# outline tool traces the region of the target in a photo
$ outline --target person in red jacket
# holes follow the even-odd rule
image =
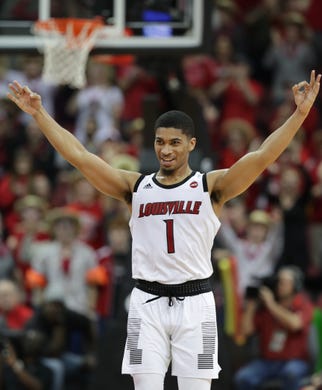
[[[0,281],[0,332],[5,333],[9,331],[19,331],[23,329],[28,320],[32,317],[33,313],[33,309],[23,303],[22,294],[17,284],[13,281],[4,279]]]
[[[282,390],[298,390],[301,380],[310,372],[308,344],[309,332],[313,314],[313,305],[302,290],[302,281],[303,277],[300,269],[294,266],[288,266],[282,268],[278,271],[274,291],[263,285],[259,290],[259,299],[247,299],[242,319],[242,332],[246,337],[256,333],[259,341],[259,357],[239,369],[235,375],[236,390],[249,390],[256,389],[268,379],[280,379],[282,383]]]
[[[6,243],[13,255],[15,266],[15,276],[21,287],[25,292],[28,297],[30,292],[26,282],[26,275],[31,266],[32,254],[32,249],[34,244],[40,242],[47,241],[50,237],[47,226],[44,219],[44,214],[47,208],[47,202],[42,198],[35,195],[27,195],[18,200],[14,204],[17,220],[7,238]]]

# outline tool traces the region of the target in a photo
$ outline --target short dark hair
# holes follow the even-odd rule
[[[175,128],[181,130],[185,134],[190,137],[195,137],[195,127],[192,118],[184,112],[176,110],[172,110],[167,112],[166,112],[158,117],[155,123],[154,127],[154,131],[161,127],[170,128],[170,127]]]

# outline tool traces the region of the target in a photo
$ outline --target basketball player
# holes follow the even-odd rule
[[[293,87],[294,99],[297,107],[289,119],[266,139],[257,151],[249,153],[228,169],[214,171],[204,174],[192,171],[187,161],[196,144],[194,126],[190,117],[179,111],[166,112],[156,120],[154,149],[160,165],[158,172],[145,176],[138,173],[115,169],[98,157],[87,151],[71,133],[58,125],[42,106],[41,97],[16,81],[9,85],[8,97],[25,112],[32,116],[55,149],[85,176],[90,183],[103,193],[125,202],[131,210],[130,226],[133,240],[132,267],[136,286],[132,292],[128,318],[128,335],[121,372],[133,375],[135,390],[163,390],[165,374],[171,360],[172,364],[172,374],[178,377],[179,390],[210,390],[212,378],[217,378],[220,370],[217,360],[217,335],[214,298],[210,281],[212,270],[210,254],[214,238],[220,226],[219,217],[221,209],[225,202],[246,190],[267,167],[276,160],[288,145],[302,124],[315,100],[319,90],[321,76],[312,71],[309,83],[304,80]]]

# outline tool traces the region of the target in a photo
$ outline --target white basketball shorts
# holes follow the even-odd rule
[[[155,298],[155,296],[134,288],[131,294],[129,309],[127,331],[127,337],[122,366],[122,374],[149,373],[165,374],[171,361],[172,365],[172,375],[181,377],[202,378],[217,378],[221,368],[218,364],[218,346],[215,303],[213,292],[209,292],[198,295],[185,297],[180,299],[172,298],[173,305],[169,307],[169,297],[161,297],[147,303],[149,299]]]

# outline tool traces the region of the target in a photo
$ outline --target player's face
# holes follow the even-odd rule
[[[156,154],[160,164],[160,169],[162,172],[170,174],[171,173],[187,166],[190,152],[194,149],[196,142],[196,138],[190,138],[186,135],[179,129],[173,128],[167,128],[161,127],[156,130],[154,146]]]

